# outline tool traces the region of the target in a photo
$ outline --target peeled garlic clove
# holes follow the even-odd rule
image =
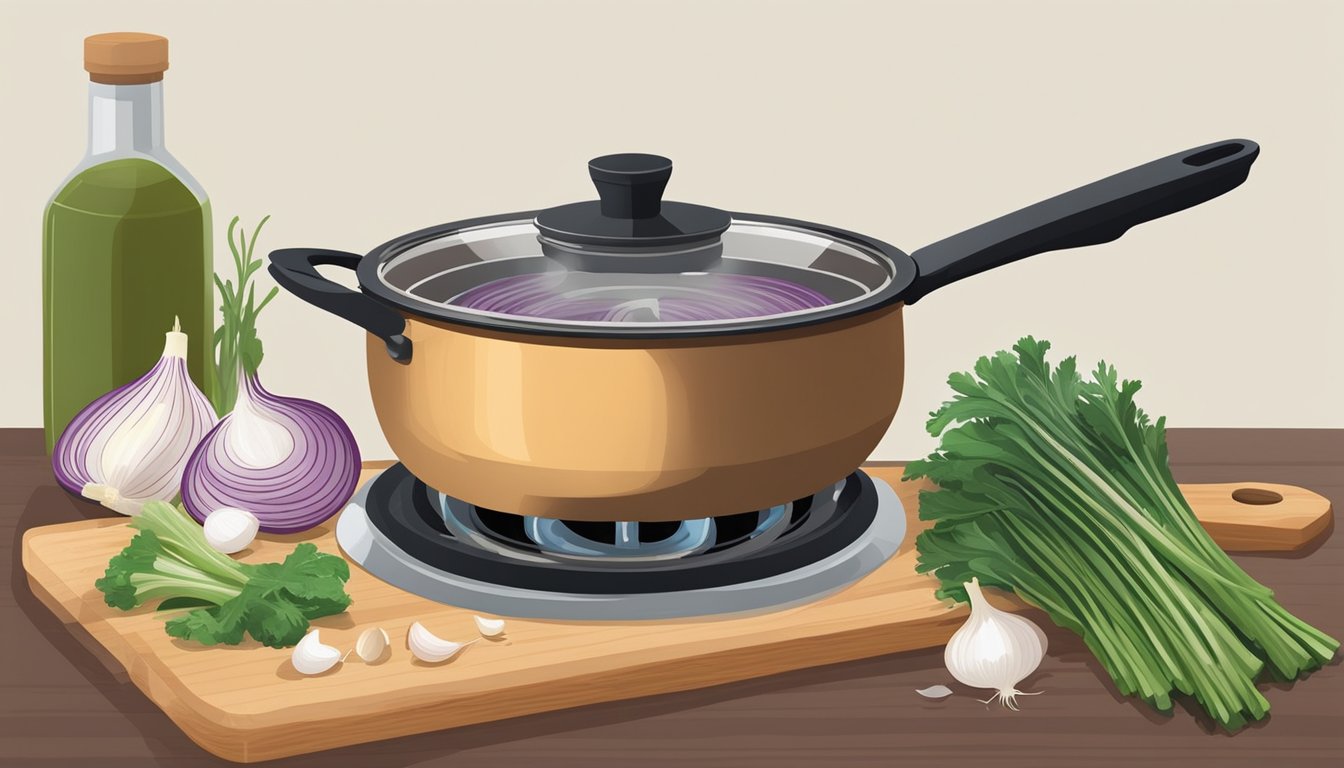
[[[203,524],[203,531],[206,541],[214,549],[225,554],[232,554],[242,550],[252,543],[259,529],[259,519],[249,511],[233,507],[222,507],[210,513]]]
[[[294,667],[298,672],[304,675],[318,675],[330,669],[341,660],[342,656],[338,649],[321,643],[319,637],[319,630],[314,629],[304,636],[294,648],[292,653],[291,660]]]
[[[467,647],[476,642],[476,640],[460,643],[444,640],[434,635],[419,622],[414,622],[408,632],[407,640],[409,649],[416,658],[429,663],[440,663],[451,659],[456,656]]]
[[[484,637],[489,638],[493,638],[501,636],[505,633],[505,622],[501,619],[487,619],[477,615],[474,620],[480,634]]]
[[[390,643],[389,637],[385,630],[379,627],[373,627],[364,631],[357,640],[355,648],[356,654],[367,663],[371,663],[377,661],[388,647]]]

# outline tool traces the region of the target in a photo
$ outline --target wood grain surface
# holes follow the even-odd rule
[[[911,689],[938,682],[950,684],[936,649],[823,667],[707,689],[525,717],[279,761],[275,765],[496,765],[543,761],[549,765],[633,764],[779,765],[852,764],[963,765],[987,755],[1006,765],[1132,764],[1140,759],[1230,765],[1267,761],[1297,765],[1338,758],[1344,745],[1337,704],[1344,689],[1335,665],[1296,685],[1265,686],[1275,711],[1269,720],[1232,737],[1214,732],[1206,720],[1182,710],[1168,718],[1117,696],[1075,638],[1049,625],[1051,656],[1028,684],[1047,692],[1019,714],[984,708],[963,694],[938,703],[916,697]],[[115,668],[105,667],[95,642],[89,651],[26,589],[16,550],[23,531],[36,525],[103,515],[55,489],[35,431],[0,433],[0,513],[11,563],[0,607],[12,640],[0,676],[0,758],[9,764],[208,765],[214,760],[188,741]],[[1339,500],[1343,491],[1344,432],[1262,431],[1172,432],[1173,454],[1179,479],[1211,481],[1251,480],[1305,485]],[[1340,635],[1339,586],[1344,560],[1328,529],[1303,553],[1238,557],[1255,577],[1272,586],[1290,609],[1329,632]]]
[[[918,496],[929,482],[900,482],[900,466],[870,466],[869,473],[895,487],[905,509],[907,534],[896,556],[851,586],[805,605],[744,616],[632,622],[574,622],[509,619],[507,639],[478,644],[448,664],[421,665],[404,651],[406,629],[415,621],[448,638],[463,641],[477,636],[471,611],[429,601],[382,582],[356,566],[347,587],[354,603],[346,613],[315,622],[325,643],[347,651],[364,630],[381,626],[393,640],[390,658],[374,666],[353,661],[322,675],[304,679],[286,663],[290,653],[249,642],[212,651],[165,636],[161,618],[148,606],[127,613],[107,607],[92,584],[135,533],[124,519],[86,520],[32,528],[23,536],[22,559],[33,593],[76,632],[88,632],[128,673],[133,682],[197,743],[214,754],[240,762],[253,762],[572,707],[691,689],[943,644],[965,619],[966,609],[936,599],[934,579],[915,573]],[[1290,540],[1303,543],[1329,519],[1329,501],[1297,487],[1230,484],[1184,488],[1197,513],[1249,549],[1285,549]],[[333,521],[301,535],[260,536],[237,557],[248,562],[281,561],[298,540],[311,542],[324,552],[338,553]],[[361,485],[378,472],[366,468]]]

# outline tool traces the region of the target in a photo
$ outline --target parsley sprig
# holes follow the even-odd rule
[[[129,524],[138,531],[127,547],[110,560],[104,576],[94,583],[108,605],[125,610],[156,601],[161,609],[196,607],[166,621],[168,635],[209,645],[237,645],[248,635],[267,646],[283,647],[295,645],[308,631],[310,620],[343,612],[352,602],[344,587],[350,575],[348,564],[342,557],[321,552],[311,543],[300,543],[281,563],[243,564],[208,547],[201,528],[179,509],[162,501],[151,501]]]

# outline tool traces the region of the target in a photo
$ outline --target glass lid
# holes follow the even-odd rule
[[[480,325],[562,333],[589,330],[660,334],[673,329],[707,333],[777,327],[822,320],[888,303],[914,276],[907,256],[889,246],[851,233],[773,217],[731,214],[714,208],[660,200],[673,168],[668,159],[652,155],[613,155],[591,160],[588,169],[602,199],[561,206],[530,214],[505,215],[427,230],[387,244],[378,258],[376,294],[435,317]]]

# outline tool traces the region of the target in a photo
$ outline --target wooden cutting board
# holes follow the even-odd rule
[[[421,599],[383,583],[355,566],[347,589],[355,600],[348,613],[315,622],[325,643],[349,650],[362,630],[381,625],[391,636],[392,654],[371,666],[354,657],[322,676],[304,678],[291,669],[288,650],[269,649],[250,641],[236,647],[206,648],[169,638],[152,609],[119,612],[106,606],[92,584],[133,533],[122,518],[81,521],[31,529],[24,534],[22,558],[34,594],[75,631],[87,633],[190,738],[210,752],[233,761],[251,762],[564,708],[709,686],[786,671],[944,644],[964,619],[966,610],[934,599],[934,579],[914,573],[919,483],[900,483],[900,466],[868,466],[869,473],[894,485],[905,506],[910,528],[898,554],[879,569],[841,592],[804,606],[746,617],[626,622],[568,622],[508,619],[506,639],[478,642],[453,661],[436,667],[416,662],[405,648],[406,629],[417,620],[441,637],[464,642],[477,637],[471,612]],[[1202,522],[1225,549],[1288,551],[1303,546],[1328,527],[1331,512],[1328,500],[1298,487],[1254,483],[1181,486]],[[311,540],[324,552],[338,553],[332,522],[303,535],[261,537],[242,557],[249,561],[279,560],[299,541]],[[993,601],[1004,607],[1021,607],[998,595]]]

